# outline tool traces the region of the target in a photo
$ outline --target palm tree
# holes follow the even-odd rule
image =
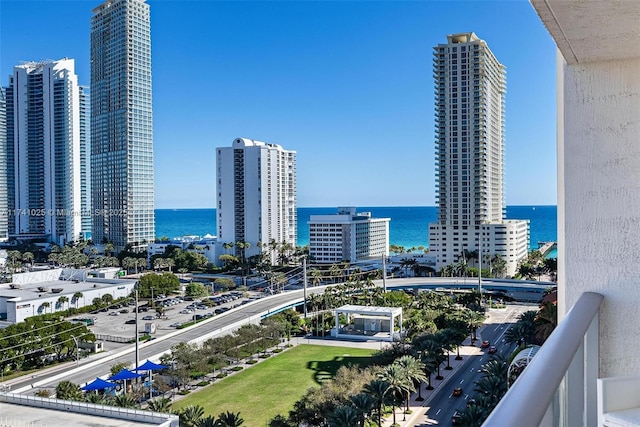
[[[57,301],[57,304],[62,307],[63,307],[64,303],[68,303],[69,302],[69,298],[66,296],[60,296]]]
[[[238,427],[244,424],[244,419],[240,418],[240,413],[235,413],[227,411],[218,415],[217,426],[222,427]]]
[[[49,306],[50,308],[50,303],[46,301],[40,305],[40,311],[43,311],[46,315],[46,310]]]
[[[89,393],[85,396],[85,400],[90,403],[103,405],[107,404],[108,400],[105,395],[100,394],[96,393]]]
[[[171,272],[173,267],[175,266],[175,260],[172,258],[169,258],[165,259],[165,267],[167,267],[168,271]]]
[[[113,243],[109,242],[107,242],[104,246],[104,251],[105,255],[111,256],[112,255],[115,248]]]
[[[488,416],[490,412],[487,407],[477,404],[471,404],[463,410],[460,414],[460,418],[459,423],[466,427],[481,427],[484,421]]]
[[[129,394],[126,394],[122,393],[124,394],[119,394],[114,397],[113,400],[113,405],[118,407],[127,408],[134,408],[136,404],[136,403],[133,397]]]
[[[384,404],[386,400],[386,396],[389,385],[385,380],[381,379],[376,379],[365,385],[364,389],[364,393],[368,394],[371,398],[373,402],[373,406],[375,407],[377,416],[377,422],[378,426],[382,427],[382,409]]]
[[[382,374],[383,379],[388,383],[388,388],[386,394],[389,403],[391,403],[393,416],[393,424],[396,425],[396,414],[395,407],[400,405],[405,394],[414,390],[414,387],[404,368],[400,365],[395,363],[384,367]]]
[[[64,400],[73,400],[78,401],[82,400],[82,392],[79,386],[76,384],[66,380],[62,380],[56,387],[56,398]]]
[[[529,342],[531,342],[530,338],[530,334],[526,325],[522,322],[518,322],[513,325],[505,332],[504,336],[505,342],[517,344],[521,345],[525,345]]]
[[[404,355],[397,359],[394,363],[400,365],[403,369],[407,377],[412,383],[414,387],[419,391],[419,396],[418,400],[422,400],[420,393],[422,382],[427,380],[424,370],[425,366],[421,361],[410,355]],[[409,392],[406,393],[406,410],[409,411]]]
[[[488,401],[491,406],[495,406],[506,392],[508,387],[506,376],[486,375],[476,382],[475,391],[481,393]]]
[[[83,293],[78,291],[76,291],[73,295],[73,297],[72,297],[76,306],[76,310],[78,307],[78,303],[79,299],[83,297]]]
[[[207,416],[207,417],[199,419],[196,423],[196,427],[215,427],[219,426],[219,424],[212,415]]]
[[[197,423],[204,415],[204,408],[199,405],[191,405],[184,408],[179,414],[180,424],[189,427],[196,427]]]
[[[473,310],[464,310],[462,316],[463,320],[465,321],[470,331],[470,338],[473,343],[476,339],[476,333],[477,329],[483,325],[486,317],[482,314]]]
[[[22,255],[22,259],[23,261],[31,266],[32,263],[34,259],[34,254],[31,252],[24,252]]]
[[[163,397],[155,400],[152,400],[148,402],[148,409],[151,411],[157,412],[168,413],[169,412],[169,408],[171,404],[171,399]]]
[[[557,306],[547,301],[538,312],[536,316],[536,329],[535,336],[543,343],[549,337],[557,325]]]
[[[357,410],[351,406],[346,405],[338,407],[331,412],[328,417],[328,427],[359,427],[359,418]]]
[[[113,296],[109,293],[102,295],[101,299],[106,305],[110,305],[113,301],[114,300]]]
[[[358,395],[351,396],[350,400],[358,415],[359,425],[360,427],[364,427],[366,419],[370,416],[372,411],[374,407],[374,402],[369,394],[363,393],[356,394]]]

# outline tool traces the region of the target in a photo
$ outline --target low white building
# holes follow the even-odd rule
[[[216,247],[217,237],[208,234],[204,236],[195,236],[195,235],[176,237],[166,241],[155,242],[148,244],[148,259],[150,260],[151,256],[164,254],[168,246],[175,246],[184,251],[196,252],[206,257],[210,262],[215,264],[217,259],[216,252]]]
[[[429,253],[436,257],[436,270],[438,271],[447,265],[458,263],[463,250],[472,251],[478,251],[482,256],[483,261],[490,256],[499,255],[506,263],[506,276],[511,277],[515,275],[520,261],[527,257],[529,246],[529,220],[504,220],[497,222],[480,224],[477,232],[433,223],[429,224]]]
[[[132,293],[137,282],[137,280],[97,278],[89,277],[89,270],[73,269],[52,269],[42,271],[14,274],[12,283],[0,285],[0,319],[9,324],[19,323],[32,316],[66,310],[70,307],[79,308],[91,304],[94,298],[102,298],[105,294],[109,294],[115,299],[126,297]]]
[[[336,263],[346,261],[353,262],[389,255],[389,226],[390,218],[372,218],[370,212],[357,213],[355,207],[338,207],[338,214],[324,215],[311,215],[308,222],[309,228],[309,253],[316,263]]]

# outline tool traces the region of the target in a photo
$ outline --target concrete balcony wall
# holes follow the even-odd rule
[[[559,229],[559,316],[563,315],[584,292],[598,292],[606,297],[600,311],[600,350],[599,377],[627,375],[638,372],[640,364],[640,325],[637,321],[637,314],[640,308],[640,271],[637,260],[640,248],[640,58],[636,58],[568,64],[560,57],[561,73],[558,88],[558,115],[559,199],[558,203]],[[599,37],[597,29],[593,33],[594,42]]]

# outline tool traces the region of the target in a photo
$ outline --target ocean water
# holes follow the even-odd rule
[[[428,244],[428,224],[437,220],[437,207],[358,207],[357,212],[370,212],[373,218],[390,218],[390,243],[408,248],[422,246],[426,248]],[[170,238],[187,235],[194,235],[203,236],[207,234],[216,235],[216,214],[215,209],[156,209],[156,236],[161,237],[165,236]],[[530,249],[538,249],[538,242],[557,241],[557,206],[507,206],[505,218],[510,219],[530,219]],[[309,241],[308,224],[311,215],[337,213],[337,207],[307,207],[298,209],[298,246],[307,245]]]

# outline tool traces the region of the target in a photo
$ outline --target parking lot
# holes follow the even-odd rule
[[[138,330],[140,335],[146,334],[156,329],[150,335],[154,336],[161,335],[171,332],[184,323],[201,320],[222,314],[232,308],[262,297],[262,293],[234,291],[207,297],[188,297],[176,295],[169,296],[157,295],[152,304],[150,300],[140,300],[138,304],[139,309],[138,318]],[[94,334],[99,335],[132,339],[135,335],[135,302],[131,301],[127,303],[113,304],[109,309],[76,316],[73,318],[92,318],[95,323],[89,328]],[[110,349],[118,346],[118,343],[106,342],[105,346]],[[157,311],[157,307],[162,307],[162,315]]]

